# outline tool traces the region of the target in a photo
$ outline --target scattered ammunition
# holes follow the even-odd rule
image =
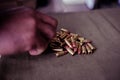
[[[66,52],[68,51],[59,51],[61,52],[57,52],[55,53],[57,57],[62,56],[68,53]]]
[[[88,45],[85,45],[86,49],[88,53],[92,53],[92,51]]]
[[[51,49],[54,51],[63,51],[63,49],[61,48],[57,49]]]
[[[74,51],[67,46],[65,47],[68,52],[72,55],[76,54],[75,53]]]
[[[87,53],[85,46],[82,46],[82,53],[85,54]]]
[[[64,39],[66,44],[71,48],[73,48],[70,42],[66,39]]]
[[[74,55],[76,53],[80,54],[84,54],[89,53],[90,54],[94,52],[92,51],[96,49],[95,48],[92,44],[92,41],[89,40],[83,37],[79,36],[79,35],[74,33],[70,33],[67,29],[62,28],[59,32],[56,32],[56,37],[52,39],[50,44],[49,45],[53,51],[57,52],[55,53],[57,57],[64,55],[68,53],[71,53],[69,54]]]
[[[91,43],[87,43],[87,45],[91,48],[89,49],[95,50],[95,48]]]

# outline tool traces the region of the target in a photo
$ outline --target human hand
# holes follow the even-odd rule
[[[0,34],[0,54],[5,55],[21,52],[30,51],[28,52],[32,55],[38,55],[42,53],[47,47],[49,42],[54,36],[56,31],[57,21],[54,19],[44,14],[37,11],[35,11],[31,9],[27,8],[18,8],[20,9],[11,10],[7,12],[3,13],[5,14],[0,14],[0,27],[1,25]]]

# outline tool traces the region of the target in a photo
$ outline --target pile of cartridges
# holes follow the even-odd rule
[[[85,38],[80,36],[77,34],[72,33],[70,32],[66,29],[62,28],[59,32],[57,32],[55,37],[51,40],[50,47],[53,51],[55,51],[56,56],[58,57],[66,54],[69,53],[72,55],[79,54],[90,54],[94,52],[95,48],[92,44],[93,43],[89,40],[85,39]]]

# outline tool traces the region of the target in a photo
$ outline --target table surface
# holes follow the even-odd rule
[[[24,54],[11,56],[3,57],[0,60],[0,80],[120,80],[120,62],[119,64],[120,58],[120,12],[120,8],[116,8],[112,9],[98,10],[88,12],[68,13],[62,13],[52,14],[53,17],[57,18],[59,23],[58,28],[59,29],[62,27],[66,28],[72,32],[83,36],[93,41],[93,43],[97,48],[97,49],[94,54],[90,55],[78,55],[72,56],[68,54],[64,56],[57,58],[53,53],[48,50],[45,51],[43,55],[33,57],[28,55],[29,54]]]

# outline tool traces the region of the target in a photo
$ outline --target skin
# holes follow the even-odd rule
[[[6,55],[15,54],[28,51],[30,54],[31,55],[38,55],[42,53],[47,47],[51,39],[55,36],[57,23],[57,20],[49,16],[42,13],[28,8],[25,8],[21,7],[23,8],[13,9],[8,11],[2,12],[0,14],[0,54],[2,55]]]

